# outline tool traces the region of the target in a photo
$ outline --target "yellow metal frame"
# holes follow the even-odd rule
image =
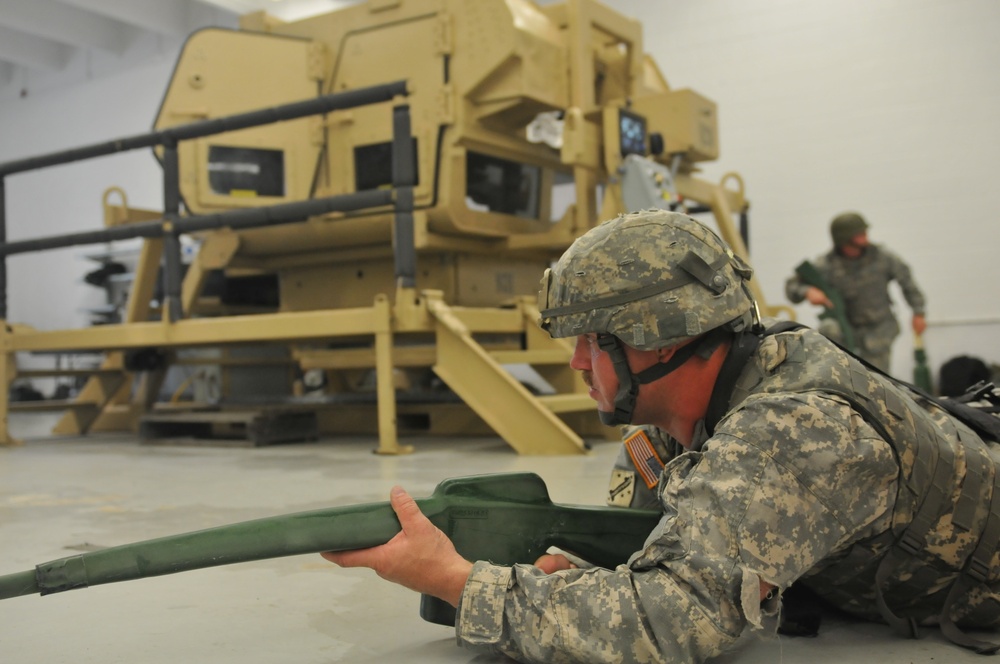
[[[83,433],[101,418],[124,412],[134,429],[135,420],[150,404],[117,400],[117,386],[131,382],[121,359],[126,349],[154,347],[164,349],[246,343],[294,343],[341,338],[371,337],[372,352],[349,355],[320,351],[302,353],[304,368],[375,368],[377,387],[379,454],[410,453],[413,447],[399,444],[396,426],[396,398],[392,371],[397,367],[395,338],[406,334],[433,334],[433,352],[410,353],[409,365],[429,364],[451,389],[520,454],[565,454],[586,452],[584,441],[555,414],[594,410],[593,402],[583,393],[536,397],[506,371],[504,364],[554,365],[567,366],[572,352],[567,344],[536,334],[537,306],[525,297],[509,309],[452,307],[444,303],[439,292],[399,289],[393,306],[386,295],[378,295],[371,307],[316,311],[127,323],[74,330],[40,331],[21,325],[0,330],[0,362],[9,384],[16,375],[16,352],[110,350],[99,375],[92,377],[76,402],[58,404],[70,409],[58,428],[60,433]],[[488,351],[473,338],[478,332],[523,334],[532,336],[530,349]],[[0,433],[0,444],[17,444],[8,433],[5,417]],[[7,413],[7,389],[2,392],[0,407]]]

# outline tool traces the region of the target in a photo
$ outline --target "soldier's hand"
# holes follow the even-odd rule
[[[812,304],[823,306],[827,308],[833,308],[834,305],[824,292],[820,289],[810,285],[805,294],[806,299]]]
[[[577,568],[577,565],[572,562],[563,554],[546,554],[542,556],[533,564],[547,574],[562,570]]]
[[[397,485],[390,493],[390,503],[403,529],[385,544],[367,549],[321,553],[324,558],[342,567],[368,567],[374,570],[380,577],[416,591],[437,597],[457,607],[459,600],[473,564],[460,556],[449,538],[423,515],[413,498]]]
[[[926,329],[927,326],[925,317],[922,315],[914,315],[912,319],[912,326],[915,334],[922,335]]]

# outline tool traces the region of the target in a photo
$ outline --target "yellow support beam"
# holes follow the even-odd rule
[[[8,425],[8,417],[10,404],[9,397],[11,384],[16,376],[16,358],[10,347],[10,341],[12,334],[12,329],[5,320],[0,320],[0,375],[4,379],[0,391],[0,414],[2,418],[0,422],[0,446],[15,446],[23,443],[19,440],[15,439],[10,436]]]
[[[283,313],[180,320],[175,322],[145,322],[68,330],[20,332],[10,336],[10,349],[16,352],[47,350],[77,351],[155,347],[174,347],[244,343],[283,342],[344,336],[371,334],[375,327],[375,315],[372,308],[360,307],[349,309]]]
[[[380,454],[406,454],[413,451],[412,446],[400,446],[398,442],[395,394],[395,386],[393,378],[393,348],[391,321],[392,310],[387,296],[380,294],[375,299],[372,311],[374,320],[376,384],[378,420],[379,445],[376,452]]]

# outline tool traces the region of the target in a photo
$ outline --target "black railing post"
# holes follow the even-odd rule
[[[163,184],[165,231],[163,249],[163,303],[168,312],[170,322],[175,322],[182,317],[181,304],[181,274],[182,268],[180,234],[176,225],[180,218],[179,164],[177,145],[177,141],[169,137],[163,143],[162,169],[164,174]]]
[[[414,202],[413,189],[416,182],[415,159],[408,103],[394,106],[393,114],[392,171],[393,186],[395,194],[395,211],[393,241],[396,281],[399,286],[412,289],[416,284],[416,255],[414,233]]]
[[[7,257],[4,255],[0,257],[0,320],[5,321],[7,318]],[[5,187],[5,177],[0,173],[0,245],[6,244],[6,210]]]
[[[745,247],[749,256],[750,247],[749,242],[749,216],[748,211],[745,209],[740,212],[739,219],[739,231]]]

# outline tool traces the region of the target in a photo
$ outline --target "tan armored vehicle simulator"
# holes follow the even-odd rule
[[[143,238],[121,323],[49,332],[11,323],[2,328],[6,380],[35,374],[15,370],[18,352],[101,351],[104,359],[73,400],[12,405],[0,390],[0,407],[65,408],[54,434],[143,429],[170,420],[233,426],[248,410],[273,415],[262,427],[275,436],[378,432],[378,453],[406,453],[399,434],[494,432],[521,454],[582,454],[587,436],[605,436],[581,379],[568,366],[572,346],[537,329],[536,293],[543,270],[581,233],[622,211],[657,206],[713,213],[724,238],[745,256],[745,245],[732,220],[747,207],[738,175],[713,184],[696,177],[696,165],[719,155],[715,104],[690,89],[672,89],[642,47],[642,26],[593,0],[574,0],[541,6],[527,0],[372,0],[326,14],[286,24],[261,13],[245,16],[239,30],[205,29],[191,35],[181,53],[151,134],[0,165],[0,184],[19,172],[131,149],[154,148],[164,169],[164,210],[133,210],[117,196],[106,196],[104,230],[0,244],[1,256],[53,248]],[[230,404],[156,403],[166,370],[192,348],[237,348],[248,345],[280,346],[299,376],[321,376],[322,396],[243,408]],[[232,297],[207,295],[209,278],[222,279]],[[182,235],[199,248],[188,266],[180,257]],[[513,374],[526,367],[541,379],[541,390]],[[11,443],[4,419],[0,442]]]

